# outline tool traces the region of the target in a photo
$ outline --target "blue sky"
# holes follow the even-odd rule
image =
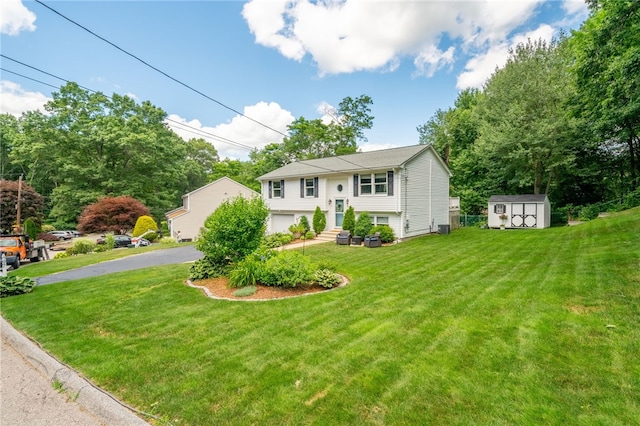
[[[481,86],[496,68],[504,64],[510,48],[529,39],[549,39],[563,30],[577,29],[588,15],[583,0],[533,1],[524,0],[502,1],[269,0],[233,1],[43,1],[46,5],[169,75],[238,112],[283,133],[294,118],[319,119],[345,97],[371,96],[372,101],[373,128],[365,133],[369,141],[359,145],[363,151],[419,143],[416,127],[427,122],[437,109],[450,108],[461,89]],[[12,73],[17,73],[59,87],[63,82],[17,63],[14,59],[99,92],[132,96],[139,102],[147,100],[169,113],[169,125],[184,138],[201,137],[211,141],[223,157],[247,160],[250,147],[260,148],[282,140],[282,135],[182,86],[85,31],[35,1],[3,0],[0,4],[1,41],[0,112],[18,116],[28,110],[40,109],[56,89]],[[215,135],[238,143],[234,145],[216,140]],[[175,123],[190,125],[189,132]]]

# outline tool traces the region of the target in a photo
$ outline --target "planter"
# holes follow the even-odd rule
[[[358,245],[358,246],[362,244],[363,238],[364,237],[358,236],[353,236],[352,239],[352,245]]]

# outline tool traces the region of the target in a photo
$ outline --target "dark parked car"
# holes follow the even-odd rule
[[[114,240],[114,246],[117,247],[127,247],[132,244],[132,242],[131,237],[130,237],[126,235],[115,235],[113,236]],[[105,244],[106,242],[106,237],[101,237],[96,240],[97,245],[98,244]]]

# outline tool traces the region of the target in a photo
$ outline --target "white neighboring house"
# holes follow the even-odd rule
[[[437,232],[439,225],[449,225],[449,179],[452,173],[430,144],[404,147],[295,162],[284,166],[258,178],[261,182],[262,195],[270,210],[267,227],[269,232],[284,232],[303,215],[307,216],[311,225],[316,205],[326,214],[327,224],[325,229],[340,229],[347,207],[354,206],[356,217],[362,212],[368,212],[375,225],[385,224],[393,228],[396,238],[402,239]]]
[[[179,230],[182,240],[194,240],[199,234],[200,230],[204,225],[206,218],[214,212],[225,200],[239,196],[249,199],[255,196],[261,196],[257,192],[227,177],[223,177],[215,181],[186,194],[182,196],[183,204],[181,207],[165,213],[168,223],[169,230],[172,237],[176,238],[177,233]]]
[[[488,207],[488,226],[491,228],[498,228],[503,224],[508,228],[536,228],[540,229],[550,227],[551,223],[551,209],[548,197],[545,195],[522,194],[524,195],[494,195],[489,198]]]

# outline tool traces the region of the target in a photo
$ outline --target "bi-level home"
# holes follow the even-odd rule
[[[449,179],[452,173],[430,144],[403,147],[295,162],[284,166],[258,178],[262,184],[261,193],[270,209],[268,232],[286,232],[290,225],[297,222],[304,214],[311,224],[314,211],[318,205],[327,217],[327,229],[340,229],[347,207],[353,206],[357,215],[367,211],[375,225],[383,224],[392,227],[397,238],[401,239],[436,232],[440,225],[449,225]]]

